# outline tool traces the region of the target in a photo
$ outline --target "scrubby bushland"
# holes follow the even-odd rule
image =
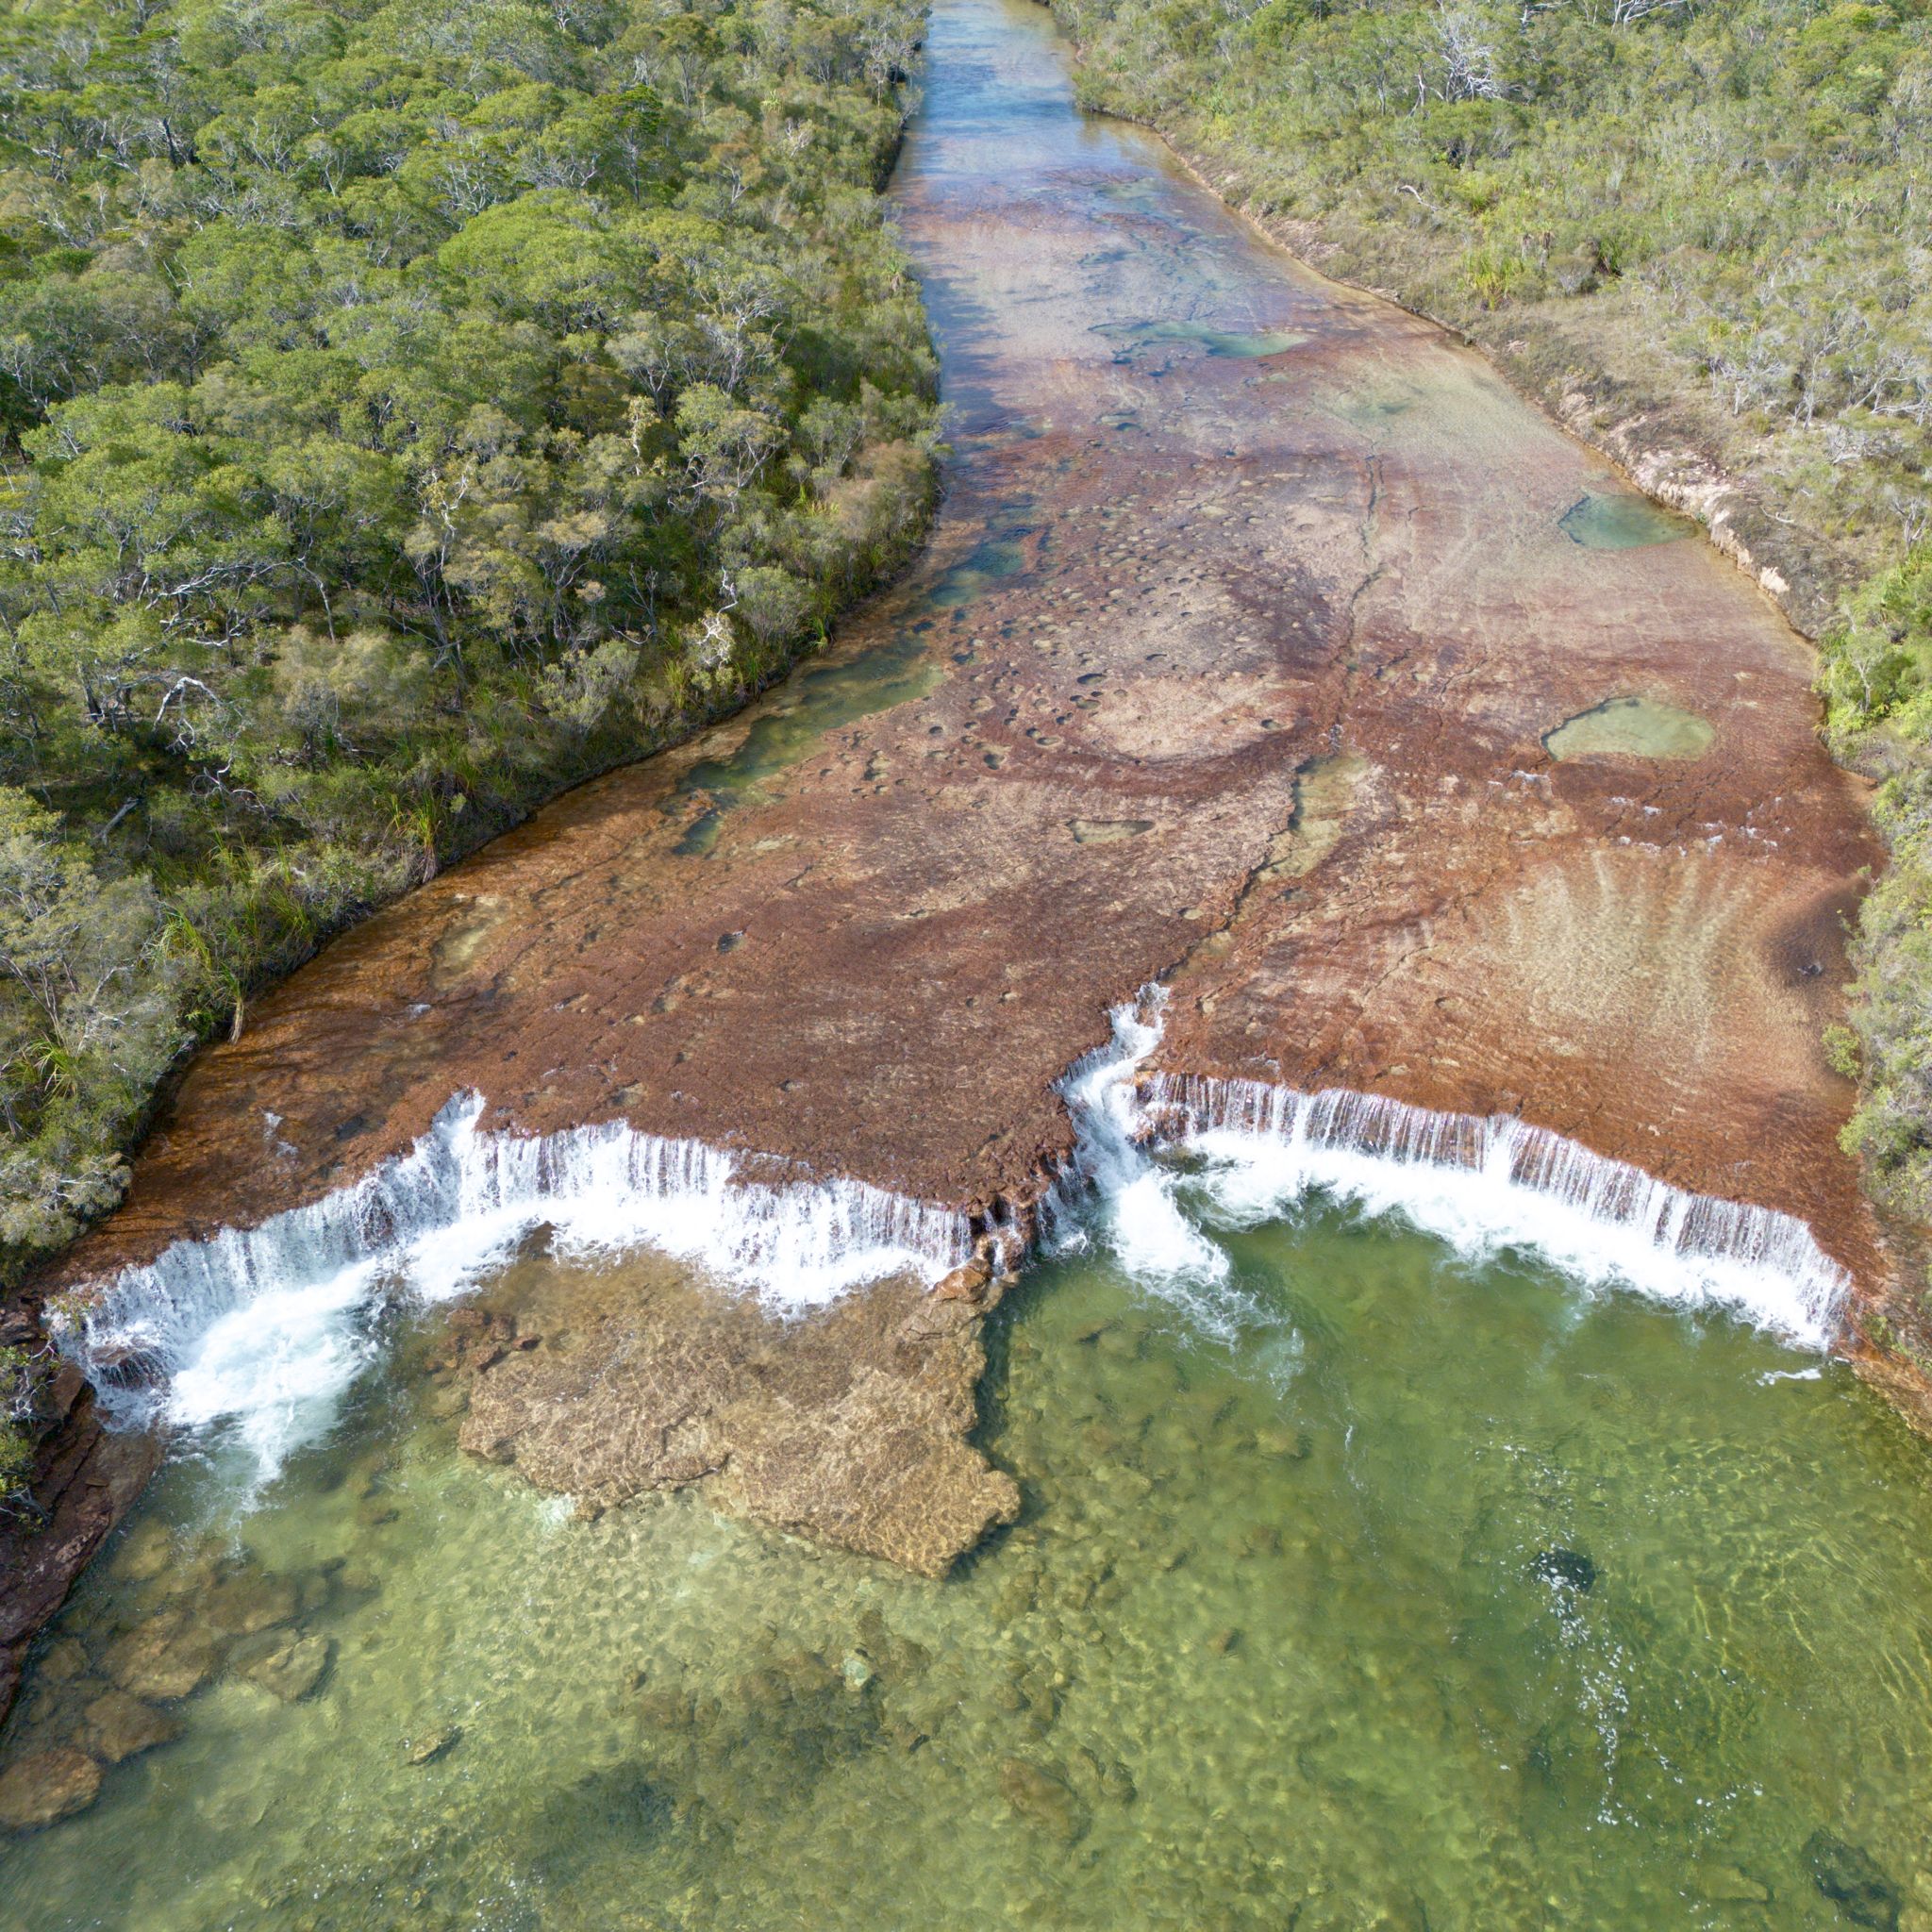
[[[22,1516],[34,1521],[39,1513],[30,1489],[35,1475],[43,1391],[50,1374],[47,1349],[31,1350],[16,1345],[0,1345],[0,1519]]]
[[[1921,546],[1851,596],[1844,620],[1829,638],[1824,680],[1835,749],[1879,777],[1875,812],[1891,846],[1892,865],[1866,900],[1861,918],[1853,1011],[1858,1038],[1839,1042],[1847,1072],[1864,1071],[1861,1103],[1844,1139],[1862,1158],[1881,1200],[1923,1225],[1932,1219],[1932,546]]]
[[[0,1272],[60,1241],[119,1193],[123,1153],[163,1074],[194,1037],[239,1021],[246,991],[570,781],[669,740],[755,689],[908,549],[931,502],[937,380],[916,291],[880,209],[920,22],[909,0],[21,0],[0,23]]]
[[[1868,904],[1857,947],[1856,1037],[1834,1042],[1841,1062],[1864,1074],[1864,1101],[1848,1133],[1880,1198],[1922,1224],[1932,1221],[1932,23],[1923,0],[1831,5],[1782,0],[1051,0],[1078,46],[1080,89],[1088,104],[1156,124],[1210,160],[1257,211],[1298,225],[1324,265],[1462,326],[1548,392],[1569,382],[1628,406],[1659,405],[1807,544],[1839,612],[1821,634],[1830,733],[1840,756],[1874,773],[1895,863]]]

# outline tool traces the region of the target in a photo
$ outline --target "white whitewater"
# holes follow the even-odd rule
[[[1228,1258],[1190,1221],[1182,1197],[1200,1200],[1209,1224],[1248,1225],[1278,1216],[1317,1189],[1376,1214],[1394,1213],[1473,1257],[1512,1248],[1531,1251],[1587,1285],[1628,1288],[1674,1305],[1724,1307],[1799,1345],[1824,1349],[1831,1343],[1850,1280],[1797,1218],[1774,1210],[1688,1192],[1513,1117],[1434,1112],[1341,1088],[1308,1093],[1281,1086],[1141,1072],[1160,1036],[1161,991],[1153,989],[1113,1014],[1114,1041],[1078,1064],[1062,1083],[1087,1168],[1101,1192],[1096,1224],[1124,1268],[1198,1308],[1218,1307]],[[1198,1170],[1185,1174],[1156,1161],[1149,1148],[1167,1144],[1198,1158]],[[1079,1239],[1063,1195],[1043,1218],[1063,1239]]]
[[[1228,1334],[1241,1310],[1227,1296],[1228,1257],[1185,1213],[1179,1198],[1180,1175],[1152,1158],[1145,1145],[1151,1128],[1139,1102],[1138,1070],[1159,1041],[1165,993],[1146,988],[1139,1000],[1113,1009],[1111,1041],[1079,1058],[1058,1084],[1074,1127],[1074,1164],[1040,1205],[1041,1242],[1050,1251],[1072,1252],[1097,1236],[1129,1274],[1188,1307],[1198,1324],[1213,1332]]]
[[[746,1158],[698,1141],[652,1138],[617,1122],[541,1137],[484,1131],[480,1096],[453,1099],[413,1148],[348,1188],[258,1225],[175,1243],[150,1264],[122,1272],[61,1332],[62,1345],[92,1379],[114,1421],[217,1433],[244,1451],[258,1483],[273,1477],[293,1451],[321,1435],[376,1346],[374,1317],[395,1295],[440,1302],[470,1289],[541,1224],[565,1257],[652,1246],[757,1293],[777,1312],[802,1311],[869,1281],[907,1273],[933,1282],[970,1257],[974,1230],[965,1215],[848,1179],[749,1180]],[[1039,1210],[1049,1249],[1102,1239],[1128,1273],[1185,1307],[1201,1326],[1226,1336],[1252,1311],[1231,1285],[1229,1257],[1206,1230],[1278,1218],[1314,1190],[1406,1220],[1470,1255],[1528,1249],[1587,1284],[1629,1287],[1671,1303],[1724,1306],[1801,1345],[1827,1346],[1848,1282],[1797,1219],[1770,1210],[1688,1193],[1513,1118],[1435,1113],[1341,1089],[1309,1094],[1280,1087],[1141,1073],[1160,1038],[1163,993],[1154,988],[1114,1012],[1112,1041],[1076,1062],[1058,1085],[1075,1127],[1075,1163]],[[1198,1157],[1188,1173],[1153,1157],[1160,1144]]]
[[[64,1331],[61,1344],[91,1376],[114,1420],[199,1430],[220,1424],[251,1454],[258,1481],[274,1476],[290,1454],[323,1432],[374,1348],[371,1317],[390,1293],[443,1301],[472,1286],[541,1224],[553,1228],[552,1251],[570,1257],[648,1246],[694,1262],[786,1313],[823,1304],[857,1284],[908,1272],[934,1281],[971,1254],[971,1225],[962,1214],[847,1179],[765,1182],[743,1179],[744,1158],[697,1141],[643,1136],[620,1121],[540,1138],[481,1129],[484,1101],[473,1092],[452,1100],[408,1154],[381,1164],[360,1182],[258,1225],[175,1243],[150,1264],[122,1271]]]

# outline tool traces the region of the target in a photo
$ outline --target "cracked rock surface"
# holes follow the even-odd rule
[[[467,1451],[513,1465],[539,1489],[575,1497],[581,1510],[599,1510],[644,1492],[701,1482],[718,1504],[774,1526],[937,1577],[990,1528],[1018,1517],[1018,1486],[964,1440],[976,1419],[974,1392],[986,1362],[979,1331],[993,1292],[983,1268],[970,1295],[932,1297],[916,1282],[889,1282],[788,1324],[774,1322],[753,1301],[693,1283],[672,1264],[644,1256],[587,1270],[529,1258],[487,1291],[484,1306],[512,1307],[525,1336],[541,1331],[541,1346],[492,1353],[471,1381],[459,1440]]]

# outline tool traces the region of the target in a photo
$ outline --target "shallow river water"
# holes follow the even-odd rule
[[[1932,1494],[1924,1448],[1840,1366],[1742,1318],[1559,1273],[1531,1248],[1484,1245],[1441,1173],[1411,1197],[1459,1246],[1403,1217],[1400,1186],[1291,1194],[1196,1158],[1157,1169],[1120,1143],[1092,1198],[992,1317],[979,1445],[1021,1484],[1024,1511],[940,1584],[732,1520],[691,1491],[587,1516],[457,1449],[461,1387],[433,1373],[451,1307],[298,1282],[285,1327],[266,1298],[236,1359],[291,1390],[286,1410],[222,1389],[48,1636],[15,1722],[113,1761],[90,1809],[0,1845],[0,1927],[16,1932],[419,1927],[459,1932],[824,1932],[1018,1925],[1216,1932],[1864,1925],[1932,1932]],[[972,657],[973,608],[1026,577],[1034,506],[1008,499],[889,645],[802,675],[731,752],[692,766],[674,799],[680,864],[713,872],[824,734],[921,696]],[[908,168],[996,170],[1000,154],[1065,149],[1108,198],[1163,195],[1148,151],[1074,116],[1037,8],[956,0],[934,20],[934,96]],[[1192,243],[1170,222],[1131,271],[1224,292],[1220,322],[1122,325],[1116,350],[1204,447],[1224,425],[1163,358],[1261,362],[1293,344],[1279,287],[1250,303],[1232,227]],[[932,278],[962,450],[1024,440],[974,334],[997,288]],[[1698,716],[1618,691],[1551,724],[1558,756],[1693,759],[1710,740]],[[1688,532],[1630,500],[1589,495],[1563,516],[1564,555],[1643,553]],[[521,1260],[519,1297],[614,1304],[655,1260]],[[1001,316],[1052,368],[1058,311],[1034,294]],[[1074,840],[1147,827],[1110,817]]]
[[[328,1643],[327,1672],[305,1700],[286,1705],[237,1669],[175,1707],[182,1737],[118,1767],[91,1812],[6,1849],[0,1920],[20,1927],[730,1927],[1828,1926],[1847,1923],[1819,1888],[1823,1831],[1875,1859],[1911,1917],[1932,1787],[1932,1510],[1920,1446],[1843,1372],[1730,1320],[1583,1290],[1519,1255],[1466,1259],[1429,1237],[1321,1198],[1243,1227],[1182,1184],[1183,1206],[1229,1265],[1145,1281],[1102,1239],[1038,1268],[997,1317],[983,1444],[1024,1487],[1024,1517],[941,1585],[730,1522],[691,1495],[621,1509],[591,1523],[458,1451],[405,1330],[336,1427],[244,1514],[220,1452],[176,1461],[59,1626],[93,1660],[172,1595],[205,1614],[220,1591]]]

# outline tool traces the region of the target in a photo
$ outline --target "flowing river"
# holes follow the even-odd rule
[[[1787,634],[1684,533],[1417,331],[1289,272],[1133,132],[1084,121],[1043,12],[1019,0],[944,0],[899,187],[942,336],[960,459],[932,561],[741,726],[587,792],[319,960],[192,1081],[112,1252],[150,1260],[179,1199],[199,1221],[316,1199],[351,1145],[391,1108],[397,1142],[428,1136],[382,1183],[388,1246],[324,1216],[124,1276],[89,1346],[150,1379],[122,1393],[168,1416],[175,1449],[41,1647],[0,1753],[82,1753],[99,1794],[75,1816],[0,1842],[0,1923],[22,1931],[1932,1926],[1932,1498],[1923,1444],[1823,1349],[1866,1236],[1828,1149],[1836,1091],[1813,1036],[1838,890],[1865,847],[1807,734],[1801,662]],[[481,1460],[458,1445],[478,1391],[527,1360],[588,1361],[577,1410],[736,1307],[791,1341],[923,1316],[926,1280],[959,1259],[991,1195],[931,1123],[1049,1124],[965,1139],[1014,1192],[1042,1157],[1074,1158],[1091,1186],[1047,1196],[1042,1254],[988,1318],[973,1453],[923,1446],[993,1528],[942,1582],[852,1551],[896,1551],[915,1570],[929,1545],[858,1510],[827,1531],[774,1476],[735,1513],[667,1486],[668,1425],[612,1467]],[[546,1071],[517,1123],[552,1133],[608,1118],[555,1031],[599,999],[521,962],[559,955],[594,873],[583,952],[622,906],[628,951],[652,955],[634,1037],[677,1041],[689,1141],[625,1145],[619,1169],[556,1142],[517,1193],[496,1165],[493,1220],[463,1217],[485,1100],[441,1114],[497,1025]],[[1137,507],[1136,464],[1256,462],[1244,408],[1368,439],[1335,473],[1266,456],[1274,494],[1307,525],[1306,580],[1286,567],[1231,597]],[[1351,814],[1384,827],[1334,899],[1339,922],[1445,854],[1464,874],[1437,971],[1291,933]],[[1480,536],[1507,597],[1455,606],[1434,538],[1463,514],[1379,438],[1450,390],[1476,459],[1548,486],[1498,496]],[[788,1074],[750,977],[768,941],[796,1009],[811,901],[785,896],[829,853],[840,892],[914,908],[904,927],[832,951]],[[1410,1082],[1308,1123],[1282,1095],[1345,970],[1397,1002],[1357,1035],[1325,1035],[1327,1085],[1370,1079],[1370,1045]],[[1409,795],[1379,817],[1357,743],[1433,745],[1445,706],[1500,774]],[[1049,262],[1072,207],[1080,260],[1138,294],[1191,280],[1163,320],[1106,309],[1059,355],[1075,290],[1011,254],[1035,222]],[[744,1122],[741,1145],[815,1155],[874,1188],[820,1188],[752,1210],[710,1156]],[[1553,636],[1597,605],[1621,614],[1594,670],[1588,637],[1503,685],[1474,633],[1507,620]],[[1657,1187],[1554,1138],[1586,1124],[1624,1159],[1649,1119],[1681,1125],[1690,1193]],[[1431,670],[1406,650],[1372,662],[1403,600],[1441,598],[1473,642]],[[1014,358],[1035,405],[1076,416],[1108,454],[1110,499],[1082,502],[1046,417],[1015,415]],[[1192,1130],[1151,1153],[1135,1075],[1183,1047]],[[1327,612],[1341,640],[1334,711],[1282,636]],[[1348,337],[1371,374],[1335,387],[1291,359],[1311,330]],[[1472,1046],[1480,981],[1543,1060]],[[1406,1111],[1399,1100],[1468,1111],[1514,1093],[1552,1131]],[[1115,691],[1108,623],[1174,660]],[[1204,542],[1261,521],[1236,497],[1192,499]],[[1012,653],[1066,677],[1059,711],[1030,712]],[[1402,986],[1414,986],[1438,1074],[1408,1074]],[[1169,741],[1219,731],[1230,763],[1175,770]],[[1273,1001],[1265,1067],[1218,1040]],[[1108,618],[1106,571],[1174,612]],[[935,824],[960,827],[920,899],[892,868],[934,865]],[[893,1085],[932,1041],[952,1081]],[[802,1458],[863,1455],[864,1417]],[[297,1098],[268,1112],[278,1065],[311,1068]],[[941,776],[890,798],[931,739]],[[1318,584],[1324,545],[1352,558],[1332,599]],[[1010,1051],[973,1065],[1010,999]],[[1691,1102],[1721,1090],[1736,1104],[1705,1131]],[[890,1008],[863,1039],[839,1000]]]

